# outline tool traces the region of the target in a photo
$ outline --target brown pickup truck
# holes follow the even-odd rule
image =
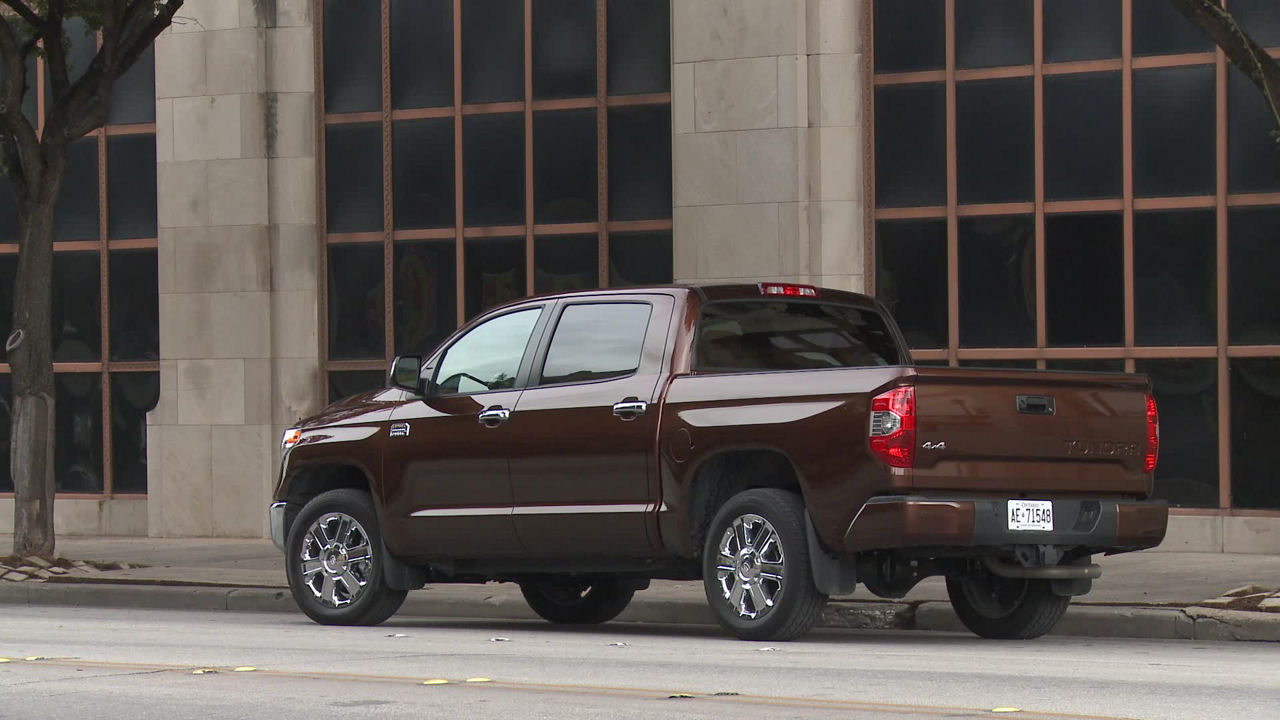
[[[281,475],[270,514],[273,540],[285,554],[289,583],[300,609],[321,624],[377,624],[396,612],[408,591],[430,583],[517,582],[534,612],[556,623],[597,623],[613,619],[651,579],[702,579],[710,605],[725,628],[742,639],[785,640],[804,634],[817,621],[828,596],[852,593],[859,582],[878,597],[901,597],[923,578],[943,574],[952,605],[968,629],[988,638],[1031,638],[1051,630],[1074,596],[1086,593],[1100,573],[1090,556],[1151,548],[1164,539],[1168,506],[1150,498],[1158,441],[1157,411],[1145,376],[913,366],[900,332],[877,301],[863,295],[799,285],[765,284],[604,290],[530,298],[486,313],[457,332],[429,358],[397,357],[386,388],[345,399],[284,433]]]

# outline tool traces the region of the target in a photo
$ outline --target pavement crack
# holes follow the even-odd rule
[[[4,687],[16,687],[66,682],[70,681],[74,682],[104,678],[116,678],[162,674],[171,671],[166,669],[150,669],[125,672],[86,673],[82,671],[72,676],[50,679],[37,679],[4,684]],[[78,690],[73,692],[57,693],[50,694],[51,697],[80,693]]]

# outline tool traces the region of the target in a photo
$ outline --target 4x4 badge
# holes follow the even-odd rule
[[[410,425],[407,423],[395,423],[390,426],[390,437],[394,438],[399,437],[408,437],[410,433]]]
[[[922,444],[922,448],[928,450],[946,450],[946,441],[941,441],[939,442],[926,442]]]

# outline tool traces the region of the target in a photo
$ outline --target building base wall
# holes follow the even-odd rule
[[[148,502],[146,498],[114,498],[110,499],[57,499],[54,504],[55,535],[120,536],[137,536],[144,537],[148,535]],[[10,498],[0,499],[0,535],[13,533],[14,509],[14,500]],[[0,555],[8,555],[10,548],[0,547]]]

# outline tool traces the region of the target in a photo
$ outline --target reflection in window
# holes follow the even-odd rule
[[[455,223],[454,122],[452,118],[426,119],[397,121],[393,123],[393,175],[394,221],[396,229],[410,229],[452,227]]]
[[[554,293],[597,288],[599,239],[597,235],[581,235],[560,237],[538,237],[535,242],[534,285],[534,294]]]
[[[466,314],[469,318],[498,305],[526,296],[526,273],[525,240],[521,238],[468,240],[465,250],[465,272]]]
[[[1046,236],[1045,240],[1047,340],[1049,345],[1060,346],[1120,345],[1124,339],[1123,305],[1124,301],[1123,220],[1120,214],[1089,214],[1085,215],[1051,215],[1046,218]]]
[[[1232,507],[1280,509],[1280,477],[1276,473],[1280,466],[1280,445],[1274,441],[1280,434],[1280,358],[1239,358],[1231,360],[1231,439]]]
[[[1032,219],[1024,216],[964,218],[959,220],[959,302],[960,346],[965,347],[1033,347],[1036,339],[1035,314],[1035,248]]]
[[[145,494],[147,490],[147,431],[146,414],[156,407],[159,399],[160,385],[159,372],[129,372],[111,374],[112,408],[112,478],[113,492]]]
[[[462,0],[462,90],[464,103],[486,103],[523,100],[524,96],[524,21],[522,0]]]
[[[956,91],[957,107],[957,160],[959,201],[965,204],[1031,201],[1034,187],[1033,176],[1033,84],[1030,77],[958,83]]]
[[[381,26],[380,3],[363,0],[324,0],[324,102],[326,112],[335,113],[373,111],[381,108]]]
[[[335,371],[329,373],[329,399],[330,403],[361,393],[386,387],[386,374],[379,371]]]
[[[902,331],[909,346],[913,348],[940,348],[948,346],[948,313],[947,232],[945,220],[913,220],[909,221],[881,221],[876,224],[876,290],[878,299],[884,303]]]
[[[1122,84],[1120,72],[1049,76],[1044,79],[1045,190],[1048,199],[1089,199],[1121,196],[1123,188]]]
[[[52,306],[53,358],[55,362],[92,362],[101,360],[100,268],[98,252],[54,253]]]
[[[1167,0],[1133,0],[1133,52],[1135,56],[1185,53],[1208,52],[1213,49],[1212,41],[1197,27],[1189,21]]]
[[[595,96],[596,92],[596,0],[559,0],[555,2],[539,1],[533,3],[532,34],[532,78],[534,99],[542,99]]]
[[[941,205],[946,203],[946,133],[945,86],[939,83],[882,86],[875,89],[875,190],[877,207],[889,207]]]
[[[103,455],[101,374],[95,373],[65,373],[55,375],[55,400],[57,411],[55,421],[57,444],[55,456],[55,484],[57,492],[78,493],[101,493],[103,489],[102,467]]]
[[[1133,144],[1135,193],[1139,196],[1158,196],[1212,194],[1215,188],[1215,131],[1216,115],[1214,66],[1191,66],[1135,71],[1133,83],[1134,101],[1134,137]]]
[[[1280,283],[1276,283],[1276,268],[1280,267],[1280,207],[1233,209],[1228,213],[1229,325],[1229,340],[1231,344],[1246,345],[1280,344]]]
[[[894,0],[890,2],[878,2],[874,4],[874,25],[875,71],[879,73],[940,69],[945,65],[945,24],[943,0]]]
[[[955,8],[956,64],[960,69],[1015,65],[1028,65],[1032,63],[1032,29],[1033,13],[1031,0],[1006,0],[1002,2],[987,0],[956,0]]]
[[[379,243],[330,245],[328,249],[328,334],[330,359],[384,358],[385,353],[384,287],[383,283],[384,247]]]
[[[111,251],[109,257],[110,299],[110,348],[111,360],[120,361],[158,360],[159,353],[158,284],[157,251],[153,249]]]
[[[1121,4],[1111,0],[1044,0],[1044,62],[1059,62],[1114,58],[1120,57],[1122,48],[1122,31]]]
[[[76,240],[97,240],[99,236],[99,190],[98,137],[85,137],[72,142],[67,146],[67,166],[62,189],[56,204],[53,237],[55,241]],[[144,136],[153,141],[153,136]],[[154,176],[154,163],[151,170]]]
[[[596,109],[534,113],[534,170],[535,222],[540,224],[590,222],[597,218],[597,170]]]
[[[138,58],[133,66],[123,75],[116,80],[111,92],[110,106],[107,122],[111,124],[146,123],[155,122],[155,69],[154,46],[149,45]]]
[[[524,223],[525,203],[524,178],[524,121],[522,113],[470,115],[464,119],[464,183],[465,221],[468,226],[487,225],[512,225]]]
[[[608,110],[609,178],[609,216],[611,220],[637,220],[669,218],[672,212],[672,180],[671,107],[667,105],[612,108]]]
[[[896,365],[903,360],[896,342],[879,313],[868,309],[830,303],[756,300],[711,302],[704,306],[698,325],[694,361],[695,370],[722,372],[768,370],[797,370]]]
[[[609,0],[607,10],[608,94],[613,95],[666,92],[670,90],[671,61],[670,42],[670,0]]]
[[[382,144],[382,132],[379,124],[341,124],[328,126],[325,131],[326,216],[328,231],[334,233],[377,231],[383,229]]]
[[[396,243],[395,250],[394,310],[396,355],[429,355],[456,327],[456,276],[455,243],[450,241]]]
[[[1046,368],[1050,370],[1119,373],[1124,372],[1124,359],[1093,359],[1091,360],[1046,360]]]
[[[1245,75],[1232,65],[1228,71],[1228,188],[1230,193],[1263,192],[1280,191],[1280,153],[1271,134],[1276,128],[1277,120],[1266,99]]]
[[[989,359],[987,360],[960,360],[957,365],[961,367],[999,369],[1034,370],[1037,366],[1035,360],[1017,359]]]
[[[663,285],[673,282],[673,256],[671,231],[636,233],[611,233],[609,237],[609,287],[617,287]]]
[[[1135,371],[1151,376],[1160,419],[1160,444],[1154,484],[1156,497],[1165,499],[1175,506],[1217,507],[1219,503],[1217,384],[1217,361],[1212,359],[1177,359],[1173,360],[1138,360]]]
[[[422,108],[449,106],[453,105],[453,33],[452,0],[393,0],[391,6],[391,99],[393,109]]]
[[[157,217],[156,140],[154,134],[111,136],[107,139],[109,235],[111,239],[134,238],[153,238],[157,236]]]
[[[598,381],[630,375],[639,368],[645,337],[651,314],[651,305],[636,303],[613,303],[609,304],[580,304],[566,307],[558,320],[541,374],[541,384]]]
[[[449,348],[441,359],[434,379],[436,390],[442,394],[462,393],[466,394],[514,388],[520,365],[534,327],[541,313],[541,308],[531,308],[511,313],[486,321],[469,331]]]
[[[1230,0],[1230,10],[1239,25],[1251,38],[1264,47],[1273,47],[1280,46],[1280,4],[1272,0]]]
[[[1140,345],[1214,345],[1216,341],[1216,225],[1214,211],[1137,213],[1134,223],[1134,279],[1136,342]]]

